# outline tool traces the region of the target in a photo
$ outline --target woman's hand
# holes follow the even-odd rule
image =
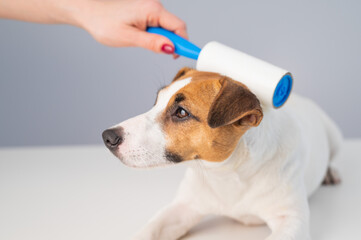
[[[80,25],[92,35],[96,40],[105,45],[116,47],[124,47],[131,46],[142,47],[157,52],[162,52],[170,54],[174,52],[174,47],[172,43],[168,38],[155,34],[146,33],[147,26],[160,26],[181,36],[187,38],[186,26],[184,22],[166,10],[159,1],[155,0],[95,0],[84,13],[83,17],[80,21]]]
[[[0,0],[0,18],[4,18],[43,23],[65,23],[83,28],[87,31],[99,42],[105,45],[115,47],[126,47],[130,46],[141,47],[157,52],[163,52],[169,54],[174,53],[174,46],[170,40],[163,36],[147,33],[145,29],[149,26],[159,26],[171,31],[187,39],[186,26],[184,22],[166,10],[158,0],[29,0],[25,1],[21,0]]]

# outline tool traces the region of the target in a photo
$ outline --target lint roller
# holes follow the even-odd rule
[[[157,27],[148,27],[147,32],[163,35],[172,41],[175,47],[175,53],[179,55],[197,60],[196,69],[202,71],[216,72],[243,83],[257,96],[262,103],[277,108],[281,107],[287,100],[292,90],[293,80],[291,73],[286,70],[227,46],[214,41],[208,43],[201,49],[187,40],[165,29]]]

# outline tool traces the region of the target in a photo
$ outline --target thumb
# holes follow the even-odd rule
[[[137,47],[141,47],[150,50],[154,52],[159,53],[173,54],[174,52],[174,44],[167,38],[163,36],[156,34],[149,33],[144,31],[135,31],[134,36],[132,44],[133,45]]]

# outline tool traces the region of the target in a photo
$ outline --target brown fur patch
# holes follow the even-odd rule
[[[263,116],[259,101],[253,93],[249,91],[247,87],[242,84],[235,81],[227,77],[223,77],[220,81],[222,85],[221,89],[213,102],[208,115],[208,123],[210,127],[214,128],[230,124],[238,121],[239,125],[248,126],[258,126]]]
[[[255,126],[259,124],[261,117],[255,120],[250,113],[256,109],[256,111],[261,111],[258,100],[254,96],[245,86],[239,83],[215,73],[205,72],[201,72],[191,69],[187,69],[176,76],[175,81],[189,77],[192,77],[192,81],[173,95],[159,120],[162,124],[166,137],[167,144],[166,147],[167,153],[173,154],[184,160],[201,159],[214,162],[226,160],[234,150],[240,138],[249,128],[249,126]],[[185,109],[190,115],[184,119],[178,119],[175,113],[179,107]],[[209,119],[210,109],[218,118],[216,122],[218,126],[209,126]],[[231,124],[232,120],[238,117],[254,124],[250,125],[242,124]],[[230,101],[235,101],[236,111],[231,107],[226,109],[224,104],[230,104]],[[232,93],[230,92],[230,88],[237,88],[238,90]],[[182,101],[175,101],[178,96],[182,96]],[[219,124],[223,115],[226,120]],[[244,94],[239,95],[240,91]]]
[[[188,72],[193,70],[194,72],[194,70],[188,67],[183,67],[183,68],[179,70],[173,79],[172,82],[182,79],[183,79],[182,77]]]

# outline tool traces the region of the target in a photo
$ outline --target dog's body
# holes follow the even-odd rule
[[[315,191],[324,178],[330,161],[338,151],[342,140],[341,135],[334,123],[311,101],[293,94],[282,109],[263,108],[246,87],[215,74],[201,73],[187,69],[180,72],[173,83],[159,93],[156,105],[149,112],[115,126],[112,130],[121,139],[114,144],[114,136],[106,144],[125,164],[135,167],[146,167],[186,161],[190,166],[174,201],[151,220],[147,226],[134,238],[138,240],[174,240],[183,235],[206,215],[211,214],[228,216],[248,225],[267,224],[273,232],[268,240],[310,239],[309,232],[309,211],[307,197]],[[236,99],[240,94],[244,96],[238,104]],[[239,88],[239,92],[231,93],[235,88]],[[170,110],[174,104],[177,110]],[[194,99],[194,94],[201,95]]]

